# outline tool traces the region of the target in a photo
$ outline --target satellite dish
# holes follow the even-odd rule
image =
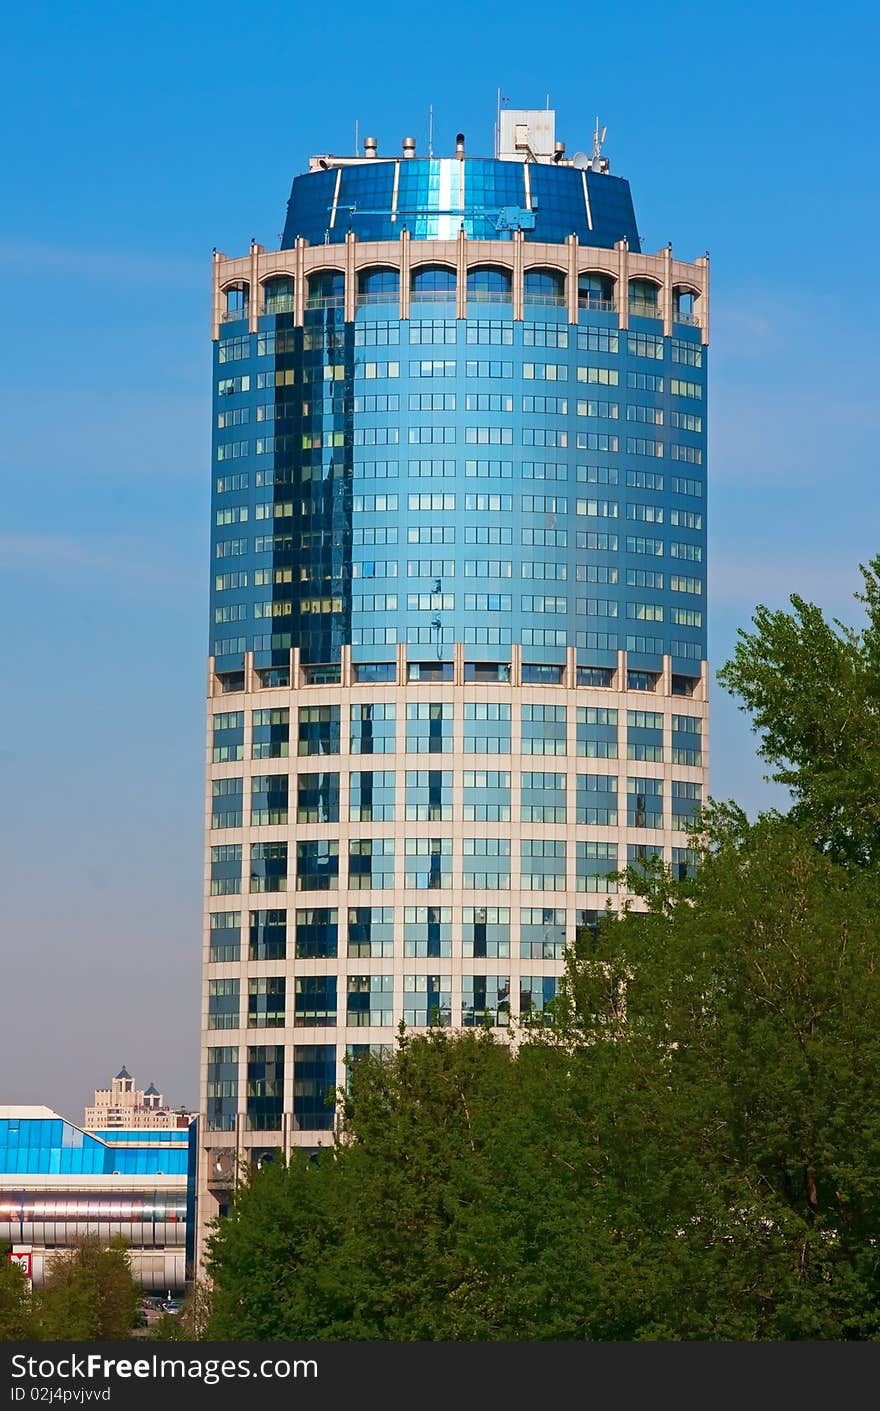
[[[589,160],[586,154],[582,151],[577,151],[571,159],[571,165],[575,168],[583,170],[587,168],[589,164]]]

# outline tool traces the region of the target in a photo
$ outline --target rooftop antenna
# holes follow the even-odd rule
[[[433,158],[433,105],[429,105],[428,145],[428,154],[429,158]]]
[[[356,118],[354,125],[354,155],[358,157],[359,151],[359,123]]]
[[[590,165],[593,171],[599,172],[608,170],[608,162],[601,156],[602,146],[607,136],[607,126],[603,126],[600,133],[598,114],[595,123],[593,138],[593,150]]]

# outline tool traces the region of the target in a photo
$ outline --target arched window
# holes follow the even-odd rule
[[[424,265],[413,270],[411,280],[412,299],[417,302],[431,302],[454,301],[456,291],[456,274],[454,269],[447,266]]]
[[[659,317],[659,285],[649,280],[636,278],[629,281],[629,311],[631,315],[650,317]]]
[[[674,287],[673,292],[673,319],[678,322],[693,324],[697,324],[699,320],[696,310],[696,295],[694,291],[683,287]]]
[[[613,276],[597,272],[585,272],[578,276],[578,307],[613,311],[615,283]]]
[[[313,272],[308,278],[308,295],[307,308],[321,308],[344,307],[345,279],[343,272],[335,270],[321,270]]]
[[[385,303],[396,303],[399,296],[399,270],[388,267],[362,270],[358,276],[358,304]]]
[[[467,296],[469,301],[480,302],[510,302],[512,298],[512,276],[510,271],[501,267],[481,266],[469,270],[467,274]]]
[[[561,272],[547,269],[531,269],[524,272],[524,303],[557,306],[563,306],[565,302],[565,277]]]
[[[225,307],[223,313],[223,321],[235,321],[248,318],[249,309],[249,285],[243,282],[228,286],[224,291],[225,299]]]
[[[264,312],[268,315],[275,315],[294,312],[294,281],[292,276],[284,275],[270,278],[264,281],[264,293],[265,297]]]

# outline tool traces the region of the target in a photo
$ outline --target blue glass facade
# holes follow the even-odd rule
[[[404,227],[417,239],[451,239],[462,229],[472,240],[509,239],[520,229],[528,242],[561,243],[573,232],[583,244],[608,249],[625,237],[633,251],[641,250],[628,181],[605,173],[571,167],[480,158],[417,158],[368,161],[300,175],[293,182],[281,248],[291,248],[298,237],[312,244],[338,244],[353,232],[361,242],[395,240]]]
[[[396,299],[359,308],[348,324],[340,307],[306,309],[302,328],[288,315],[262,316],[258,333],[227,321],[215,346],[215,456],[210,649],[221,672],[241,670],[245,651],[255,652],[255,666],[287,665],[291,647],[299,647],[303,663],[336,663],[346,642],[357,661],[393,661],[397,643],[406,643],[410,659],[436,660],[461,641],[474,661],[508,661],[515,641],[533,662],[563,662],[567,645],[577,647],[579,664],[611,667],[620,648],[630,653],[630,666],[658,670],[664,653],[682,675],[695,675],[705,654],[706,354],[698,328],[679,323],[664,337],[661,319],[634,315],[622,330],[614,313],[582,307],[573,325],[562,308],[525,304],[523,320],[513,320],[510,296],[482,305],[476,292],[466,319],[456,319],[442,296],[421,295],[408,320],[397,319]]]
[[[47,1118],[0,1118],[0,1175],[23,1174],[93,1175],[118,1173],[124,1175],[179,1175],[186,1179],[188,1158],[188,1132],[153,1132],[146,1130],[128,1133],[116,1132],[101,1137],[83,1130],[59,1117]]]

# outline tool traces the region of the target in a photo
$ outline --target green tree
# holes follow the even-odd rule
[[[134,1324],[141,1291],[132,1278],[128,1253],[124,1241],[111,1241],[108,1246],[93,1236],[82,1238],[71,1250],[55,1256],[51,1261],[45,1281],[37,1300],[41,1336],[49,1340],[115,1340],[128,1338]]]
[[[812,823],[819,841],[843,860],[860,863],[880,860],[880,555],[861,568],[865,590],[856,597],[865,610],[866,623],[860,631],[835,620],[829,623],[820,609],[797,595],[790,596],[793,612],[771,611],[760,605],[753,615],[754,632],[740,630],[733,659],[718,672],[719,682],[740,699],[742,709],[751,713],[761,738],[760,752],[773,768],[772,778],[792,789],[795,802],[794,816]]]
[[[5,1249],[0,1248],[0,1341],[29,1340],[35,1336],[34,1318],[30,1291],[27,1280],[18,1266],[10,1261]]]

